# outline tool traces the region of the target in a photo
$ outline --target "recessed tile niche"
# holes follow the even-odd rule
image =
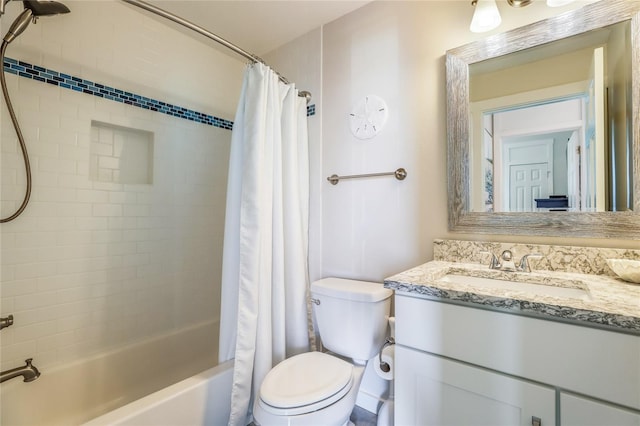
[[[153,132],[124,127],[96,121],[91,121],[90,168],[90,179],[95,181],[104,182],[130,184],[153,184]]]

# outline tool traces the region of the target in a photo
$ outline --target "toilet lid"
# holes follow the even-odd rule
[[[351,388],[353,365],[336,357],[320,352],[310,352],[294,356],[281,362],[268,373],[263,382],[260,389],[260,399],[265,409],[278,412],[285,415],[293,415],[320,409],[341,398]]]

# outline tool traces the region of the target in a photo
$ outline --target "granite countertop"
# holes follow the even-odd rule
[[[562,321],[640,335],[640,285],[626,282],[610,276],[560,272],[536,271],[530,272],[508,272],[489,269],[486,265],[443,261],[432,261],[384,279],[385,287],[398,291],[420,295],[446,302],[460,303],[470,306],[476,306],[526,315],[545,319]],[[441,279],[448,274],[457,274],[483,278],[524,282],[575,288],[585,290],[588,294],[582,297],[568,297],[536,294],[507,288],[487,288],[479,284],[447,282]]]

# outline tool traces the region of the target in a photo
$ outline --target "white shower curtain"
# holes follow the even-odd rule
[[[308,350],[307,302],[308,277],[307,266],[308,240],[308,143],[305,99],[299,97],[295,86],[281,83],[275,72],[258,62],[247,67],[232,134],[224,243],[219,361],[235,358],[230,425],[246,425],[251,419],[252,404],[263,378],[273,366],[287,357]]]

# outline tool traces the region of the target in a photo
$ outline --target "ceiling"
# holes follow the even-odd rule
[[[281,1],[259,0],[147,0],[149,3],[187,20],[223,38],[250,53],[260,56],[316,28],[350,12],[369,2],[371,0],[295,0]],[[154,17],[189,35],[213,45],[218,44],[162,17]]]

